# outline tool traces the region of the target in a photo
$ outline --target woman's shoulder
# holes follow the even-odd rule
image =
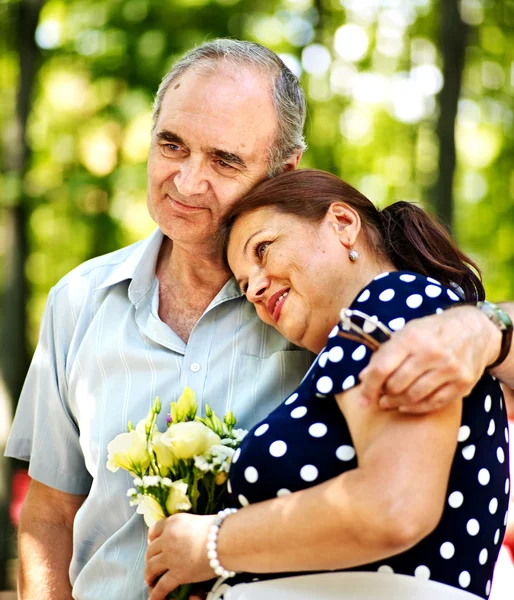
[[[415,318],[441,312],[445,309],[463,300],[458,287],[452,289],[442,284],[434,278],[419,273],[403,271],[392,271],[383,273],[374,278],[368,285],[361,290],[349,308],[353,310],[357,310],[379,319],[389,319],[392,323],[384,323],[394,330],[400,329],[408,321]]]

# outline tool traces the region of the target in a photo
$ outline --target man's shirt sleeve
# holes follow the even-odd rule
[[[41,325],[39,341],[22,390],[15,417],[6,448],[5,455],[29,462],[29,475],[41,483],[64,492],[76,494],[87,494],[90,488],[92,479],[86,468],[80,442],[80,432],[68,404],[67,390],[66,364],[68,344],[64,339],[72,323],[71,311],[61,304],[58,309],[57,295],[64,293],[62,289],[57,293],[54,287],[50,292]]]

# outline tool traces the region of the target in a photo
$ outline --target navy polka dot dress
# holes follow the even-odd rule
[[[493,377],[485,374],[463,403],[462,423],[458,435],[458,444],[451,470],[444,511],[440,522],[434,531],[411,549],[382,561],[352,568],[351,571],[369,571],[392,572],[436,581],[468,591],[484,598],[489,595],[494,567],[506,527],[509,493],[508,430],[506,413],[500,386]],[[295,392],[265,419],[249,432],[234,457],[230,473],[229,488],[232,506],[239,507],[314,486],[357,466],[357,459],[347,424],[332,394],[354,387],[358,382],[358,374],[368,363],[372,351],[359,342],[337,336],[339,325],[331,332],[327,344]],[[377,318],[393,330],[401,329],[409,320],[438,312],[460,300],[454,291],[425,276],[404,272],[393,272],[379,275],[362,291],[350,307]],[[289,575],[241,573],[235,577],[234,584]]]

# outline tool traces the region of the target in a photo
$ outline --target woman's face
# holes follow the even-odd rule
[[[318,353],[324,347],[329,333],[339,319],[339,312],[345,302],[344,283],[348,254],[332,221],[327,216],[319,223],[311,223],[292,215],[284,214],[273,208],[264,207],[251,212],[237,220],[232,230],[228,250],[228,262],[247,299],[255,305],[258,315],[264,322],[273,326],[293,343]]]

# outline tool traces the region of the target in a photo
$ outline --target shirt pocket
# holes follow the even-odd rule
[[[268,357],[260,357],[242,354],[238,358],[236,379],[237,391],[234,395],[231,407],[238,421],[238,426],[248,429],[252,427],[262,420],[295,390],[313,362],[314,355],[307,350],[288,350],[275,352]]]

